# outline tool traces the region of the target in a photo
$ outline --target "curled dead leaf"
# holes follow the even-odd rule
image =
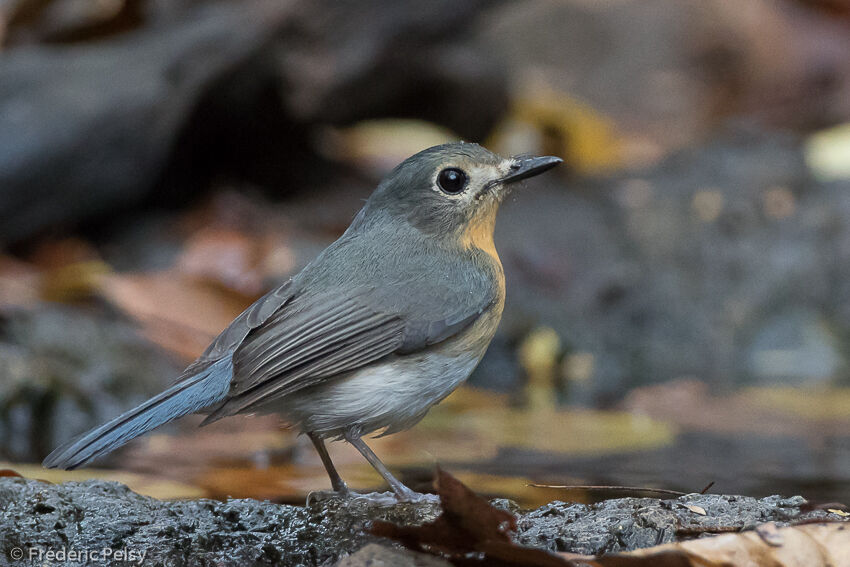
[[[516,529],[516,518],[508,511],[496,508],[473,492],[450,474],[438,469],[437,489],[444,513],[432,522],[417,526],[401,526],[382,521],[375,521],[370,529],[372,534],[396,540],[409,549],[444,556],[457,565],[477,565],[548,567],[562,567],[570,565],[569,561],[543,550],[520,546],[513,542],[510,533]]]
[[[678,543],[661,545],[646,549],[600,557],[583,563],[596,567],[673,567],[722,567],[742,565],[784,567],[850,567],[850,526],[846,523],[819,523],[774,529],[766,528],[735,534],[726,534]]]

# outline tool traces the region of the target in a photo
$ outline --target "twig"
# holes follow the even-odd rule
[[[643,487],[619,486],[591,485],[551,485],[532,483],[526,485],[532,487],[571,490],[579,490],[598,491],[602,490],[636,492],[645,492],[670,495],[675,496],[685,496],[687,493],[666,489]]]

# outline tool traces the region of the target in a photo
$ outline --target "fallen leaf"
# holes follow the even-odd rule
[[[827,510],[834,509],[842,511],[847,511],[849,507],[842,503],[838,502],[817,503],[808,501],[803,503],[800,507],[801,512],[808,512],[816,510]]]
[[[23,476],[19,473],[14,470],[6,468],[2,469],[0,469],[0,477],[12,477],[23,478]]]
[[[686,508],[692,512],[698,514],[706,517],[707,513],[704,508],[701,507],[696,505],[685,505]]]
[[[808,166],[815,176],[821,180],[826,181],[850,178],[850,123],[832,127],[812,134],[805,143],[805,155]]]
[[[457,135],[446,129],[426,121],[402,119],[381,119],[364,121],[347,128],[328,129],[320,139],[321,150],[327,155],[335,160],[351,163],[380,177],[387,173],[401,161],[414,154],[429,147],[460,139]]]
[[[850,420],[850,388],[805,388],[772,386],[763,388],[748,388],[741,391],[738,395],[756,408],[775,409],[792,415],[815,420],[840,419]]]
[[[561,156],[571,170],[584,174],[599,174],[615,170],[623,165],[622,145],[613,121],[593,107],[569,94],[554,88],[544,80],[531,82],[515,99],[509,118],[499,126],[488,144],[508,153],[531,151]],[[530,138],[537,138],[540,142],[532,144]],[[530,128],[531,132],[523,132],[523,127]],[[515,150],[514,145],[520,145],[522,149]]]
[[[103,261],[98,252],[90,243],[80,238],[70,237],[56,240],[47,240],[40,242],[28,256],[27,260],[44,274],[39,288],[41,297],[49,301],[73,301],[90,297],[95,293],[101,277],[111,272],[111,267]]]
[[[91,479],[95,479],[119,482],[126,485],[132,490],[140,494],[160,499],[178,499],[199,498],[205,496],[204,492],[196,486],[155,475],[150,475],[119,471],[96,469],[79,469],[71,471],[55,469],[45,469],[39,464],[14,464],[0,462],[0,467],[7,467],[14,466],[14,474],[1,476],[18,476],[50,483],[79,482]]]
[[[207,468],[200,473],[192,476],[192,482],[202,489],[207,498],[250,498],[297,504],[303,504],[307,494],[314,491],[329,491],[331,487],[326,473],[321,464],[308,465],[301,463],[288,463],[269,466],[231,466],[223,465]],[[343,475],[351,490],[368,492],[385,489],[381,477],[365,462],[359,466],[346,468]]]
[[[39,243],[27,257],[27,261],[43,270],[52,270],[75,264],[102,260],[95,248],[90,243],[80,238],[70,237],[56,240],[45,240]]]
[[[140,322],[146,335],[150,340],[188,360],[196,358],[219,332],[223,329],[256,298],[250,297],[203,282],[173,271],[166,271],[149,274],[117,274],[105,276],[100,280],[99,291],[109,301]]]
[[[591,455],[656,448],[672,443],[676,434],[675,428],[645,416],[626,412],[582,409],[528,408],[507,408],[501,403],[465,411],[456,406],[440,404],[432,409],[418,426],[406,432],[375,440],[375,447],[384,447],[381,452],[392,455],[391,462],[398,465],[422,462],[423,458],[459,463],[476,462],[496,456],[500,450],[510,447],[562,454]],[[568,430],[570,435],[552,435]]]
[[[260,295],[264,290],[264,282],[265,276],[263,272],[264,260],[271,252],[274,244],[267,239],[253,236],[234,229],[204,228],[193,234],[186,243],[183,251],[178,259],[176,268],[180,272],[192,277],[218,283],[227,288],[246,295]]]
[[[164,469],[186,476],[208,468],[228,464],[253,464],[258,454],[286,452],[294,446],[296,432],[280,430],[278,415],[264,416],[234,416],[202,428],[196,427],[202,416],[188,416],[180,424],[180,434],[161,433],[149,435],[124,450],[121,466],[134,471],[151,472]]]
[[[40,298],[40,292],[42,277],[42,271],[35,266],[5,255],[0,255],[0,310],[12,307],[31,307],[37,304]]]
[[[683,379],[634,389],[626,398],[620,407],[690,430],[738,434],[745,432],[774,437],[779,436],[798,437],[806,433],[818,435],[850,426],[850,388],[821,388],[773,387],[749,388],[724,396],[715,395],[709,385],[698,380]]]
[[[112,271],[110,266],[99,260],[86,261],[73,263],[47,271],[44,275],[41,288],[41,297],[49,301],[68,302],[88,298],[92,296],[97,290],[102,278]]]
[[[764,566],[779,567],[850,567],[850,526],[846,523],[820,523],[778,528],[770,541],[779,543],[768,543],[756,530],[734,534],[726,534],[617,554],[603,556],[584,563],[596,567],[697,567]]]
[[[372,534],[397,541],[409,549],[446,557],[457,565],[475,565],[550,567],[561,567],[570,565],[569,561],[543,550],[519,546],[513,542],[511,534],[516,528],[516,519],[510,512],[494,507],[445,471],[438,469],[437,488],[443,512],[435,521],[418,526],[401,526],[383,521],[375,521],[369,530]]]

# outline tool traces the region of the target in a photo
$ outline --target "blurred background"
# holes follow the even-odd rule
[[[555,499],[590,500],[599,493],[529,485],[632,485],[695,492],[709,484],[722,493],[803,495],[815,501],[850,500],[850,4],[847,0],[444,0],[294,1],[222,0],[0,0],[0,461],[23,475],[52,480],[110,477],[155,497],[256,497],[296,503],[329,483],[309,442],[281,429],[276,417],[231,418],[199,430],[193,417],[138,441],[82,472],[45,471],[37,464],[54,446],[159,392],[244,307],[305,264],[343,231],[381,176],[402,159],[427,146],[458,139],[481,142],[496,152],[559,154],[566,164],[514,193],[500,213],[496,239],[507,277],[508,299],[500,331],[471,381],[409,432],[374,441],[374,450],[413,487],[426,489],[437,462],[482,493],[512,497],[527,506]],[[377,488],[380,480],[349,446],[333,443],[331,453],[354,488]]]

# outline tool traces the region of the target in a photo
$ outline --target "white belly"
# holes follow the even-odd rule
[[[392,433],[411,427],[423,417],[430,407],[442,400],[470,375],[484,352],[468,352],[455,357],[436,351],[426,352],[400,356],[332,380],[319,386],[298,391],[271,403],[262,410],[280,413],[288,422],[306,432],[313,432],[324,437],[339,437],[347,428],[356,427],[362,435],[385,429],[385,433]]]

